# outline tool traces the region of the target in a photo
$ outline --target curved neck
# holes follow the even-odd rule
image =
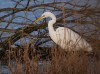
[[[52,16],[50,21],[48,22],[48,26],[49,34],[53,40],[53,38],[52,37],[56,35],[55,32],[54,27],[53,29],[53,24],[57,23],[56,22],[56,17],[54,16]]]
[[[52,14],[49,16],[51,19],[48,23],[48,28],[53,28],[53,26],[56,22],[56,18],[54,14]]]
[[[53,33],[54,32],[54,28],[53,27],[54,21],[52,20],[51,19],[48,23],[48,29],[50,34],[52,30]]]
[[[48,23],[48,27],[49,33],[50,36],[53,41],[57,42],[56,33],[53,27],[53,26],[56,22],[56,18],[53,14],[51,17],[50,15],[51,19]],[[55,40],[55,38],[56,38],[56,39]]]
[[[52,15],[48,16],[52,19],[48,22],[54,24],[56,23],[56,18],[54,14],[50,14]]]

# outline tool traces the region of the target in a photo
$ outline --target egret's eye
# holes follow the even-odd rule
[[[45,17],[45,15],[42,15],[42,17]]]

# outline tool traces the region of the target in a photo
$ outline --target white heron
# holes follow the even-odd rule
[[[65,49],[67,51],[74,51],[84,49],[84,50],[89,52],[92,51],[92,48],[89,43],[78,34],[70,29],[69,28],[61,27],[60,27],[55,30],[54,30],[53,26],[56,22],[56,18],[55,15],[50,12],[47,12],[43,13],[41,17],[34,21],[35,23],[44,18],[49,17],[52,19],[48,22],[48,26],[49,34],[52,40],[63,49]]]

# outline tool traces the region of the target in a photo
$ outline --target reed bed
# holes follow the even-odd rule
[[[22,49],[14,49],[17,51],[13,51],[13,49],[6,52],[7,53],[3,56],[0,66],[1,64],[1,67],[5,65],[6,65],[8,69],[8,73],[6,74],[100,74],[100,55],[99,53],[100,51],[96,51],[96,50],[90,53],[84,51],[80,51],[66,52],[60,48],[55,47],[55,48],[50,49],[49,54],[47,54],[51,57],[47,57],[48,58],[44,59],[40,57],[44,54],[36,54],[35,51],[36,49],[33,47],[32,51],[30,51],[32,53],[29,53],[30,48],[29,50],[29,45],[25,45],[22,51]],[[1,68],[1,74],[4,74],[4,70],[3,69],[5,68]],[[31,55],[31,59],[30,57]],[[47,56],[43,56],[45,57]]]

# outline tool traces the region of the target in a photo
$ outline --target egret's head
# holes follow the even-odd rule
[[[48,17],[53,17],[54,15],[50,12],[46,12],[42,14],[41,17],[40,17],[36,20],[33,22],[37,22],[42,19]]]
[[[41,17],[45,18],[48,17],[49,17],[53,14],[50,12],[46,12],[42,14]]]

